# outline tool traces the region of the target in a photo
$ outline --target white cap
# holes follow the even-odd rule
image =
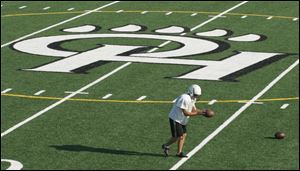
[[[190,94],[192,96],[200,96],[202,93],[201,89],[199,85],[194,84],[192,85],[188,88],[188,94]]]

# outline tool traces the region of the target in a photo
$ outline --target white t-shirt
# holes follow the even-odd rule
[[[189,117],[190,116],[185,116],[183,112],[182,113],[182,109],[184,109],[190,113],[195,105],[196,100],[194,100],[190,97],[191,96],[187,94],[183,94],[177,98],[172,108],[170,113],[169,114],[169,118],[170,118],[176,122],[180,123],[182,125],[186,125],[188,123]]]

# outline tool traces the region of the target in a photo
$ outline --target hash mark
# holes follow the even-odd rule
[[[192,14],[191,15],[191,16],[195,16],[199,13],[194,13]]]
[[[145,99],[147,96],[142,96],[137,99],[136,100],[140,101]]]
[[[108,94],[104,96],[103,95],[102,99],[107,99],[112,96],[112,94]]]
[[[19,7],[19,9],[23,9],[27,7],[28,6],[23,6]]]
[[[168,12],[164,15],[169,15],[173,13],[174,12]]]
[[[280,108],[280,109],[284,109],[283,110],[287,108],[289,105],[290,104],[283,104]]]
[[[207,104],[212,105],[216,102],[218,101],[215,99],[212,100]]]
[[[43,93],[47,91],[45,90],[41,90],[37,92],[33,95],[37,96],[42,94]]]
[[[4,94],[12,90],[12,88],[8,88],[2,91],[1,90],[1,94]]]
[[[47,10],[51,8],[51,7],[48,6],[48,7],[43,8],[43,10]]]

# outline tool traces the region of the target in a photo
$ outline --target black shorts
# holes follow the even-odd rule
[[[186,127],[186,125],[181,125],[181,124],[176,122],[170,118],[169,119],[171,129],[172,137],[177,137],[177,138],[181,136],[185,133],[187,132]]]

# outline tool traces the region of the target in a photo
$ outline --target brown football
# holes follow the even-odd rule
[[[213,117],[215,115],[214,111],[210,109],[206,109],[205,114],[206,117]]]
[[[284,139],[285,138],[285,134],[282,132],[276,132],[275,134],[275,138],[278,139]]]

